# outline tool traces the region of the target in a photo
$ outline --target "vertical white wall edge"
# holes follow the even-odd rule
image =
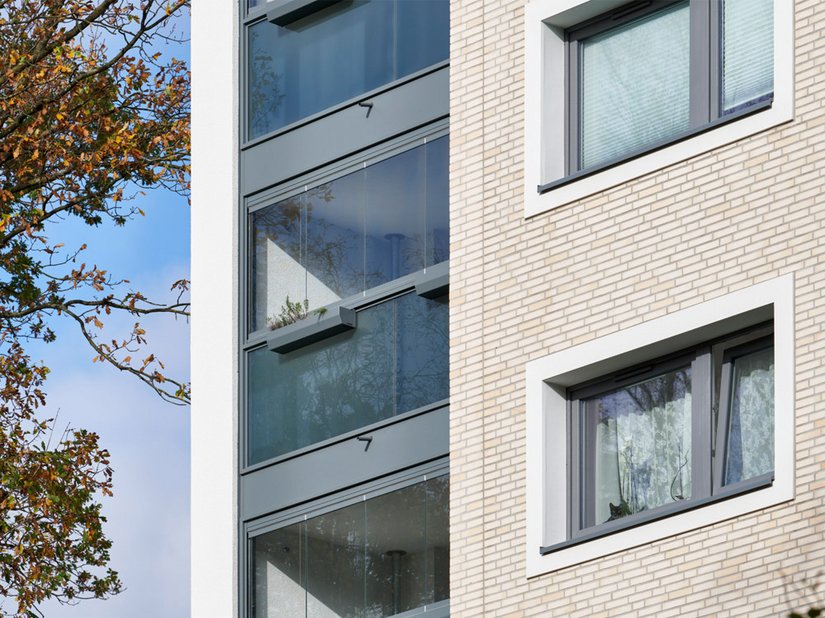
[[[193,391],[191,421],[191,615],[200,618],[237,616],[238,547],[237,532],[237,433],[238,217],[237,162],[238,142],[238,0],[198,0],[192,3],[191,42],[192,88],[192,198],[191,233],[192,312],[191,331],[191,374]]]

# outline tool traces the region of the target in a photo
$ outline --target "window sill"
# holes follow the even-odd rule
[[[607,10],[624,4],[627,0],[528,0],[525,9],[525,48],[524,197],[524,217],[529,218],[598,193],[744,139],[793,120],[794,112],[794,5],[783,0],[774,0],[774,98],[769,108],[710,126],[656,149],[613,164],[565,177],[565,103],[564,88],[559,86],[565,83],[565,30]],[[540,193],[535,190],[540,186],[545,190]]]
[[[769,98],[758,101],[697,128],[692,129],[674,137],[654,144],[609,162],[574,172],[564,177],[539,186],[538,193],[544,194],[553,190],[606,171],[633,160],[653,154],[671,146],[706,133],[726,124],[731,123],[751,115],[771,108],[773,103],[773,95]]]
[[[770,473],[728,487],[714,495],[694,500],[666,505],[648,512],[640,513],[584,531],[575,537],[559,543],[540,548],[541,555],[545,555],[606,537],[627,530],[700,508],[748,493],[768,488],[773,485],[774,475]]]

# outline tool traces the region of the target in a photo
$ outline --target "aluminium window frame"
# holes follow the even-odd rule
[[[569,501],[568,541],[541,550],[546,554],[559,546],[569,547],[579,539],[588,540],[694,508],[696,503],[704,505],[773,484],[773,471],[731,484],[724,484],[730,411],[731,360],[748,353],[773,347],[773,322],[755,325],[674,353],[630,366],[568,389],[568,428],[570,463],[568,467]],[[594,522],[594,495],[591,491],[594,475],[591,457],[593,437],[589,431],[589,419],[582,405],[583,400],[639,383],[685,366],[691,366],[691,456],[692,488],[691,497],[607,522]]]
[[[239,125],[240,151],[244,159],[253,159],[255,151],[259,150],[271,156],[269,150],[277,145],[278,139],[294,132],[296,136],[289,141],[299,142],[305,147],[314,143],[315,139],[305,139],[303,133],[310,132],[314,138],[313,125],[324,120],[323,130],[328,133],[346,135],[352,119],[338,119],[342,114],[357,112],[359,117],[366,114],[365,109],[375,100],[387,99],[386,107],[393,108],[406,103],[409,107],[399,114],[394,109],[381,120],[371,124],[380,125],[379,132],[386,132],[388,120],[392,126],[391,132],[401,133],[413,128],[404,116],[415,116],[413,121],[420,124],[449,116],[448,92],[443,92],[450,62],[448,58],[386,83],[255,137],[250,137],[249,124],[249,103],[247,93],[250,82],[249,33],[250,28],[260,23],[269,21],[268,14],[289,4],[292,0],[271,0],[247,11],[246,1],[242,0],[242,17],[241,21],[239,89],[242,95],[239,110]],[[350,152],[371,142],[346,145]],[[322,11],[330,6],[320,6],[313,12]],[[397,90],[404,92],[395,98],[392,93]],[[366,135],[365,140],[375,140],[374,135]],[[319,153],[317,157],[323,164],[323,154]],[[418,105],[419,114],[413,114],[417,107],[411,103]]]
[[[449,475],[449,457],[444,457],[380,478],[365,482],[353,487],[347,488],[330,495],[317,498],[307,503],[298,505],[249,521],[240,521],[239,563],[245,567],[239,570],[241,598],[239,605],[240,618],[252,618],[254,555],[252,548],[254,539],[270,532],[374,498],[415,485],[420,482]],[[449,612],[450,598],[428,605],[397,615],[405,617],[422,615],[428,618],[448,618]]]
[[[244,213],[240,227],[240,265],[244,275],[239,282],[240,307],[247,310],[239,312],[240,355],[239,412],[239,474],[243,477],[262,471],[268,467],[354,439],[358,436],[422,415],[432,415],[435,427],[441,427],[439,411],[449,408],[449,400],[443,400],[379,421],[375,423],[267,460],[250,464],[248,435],[249,415],[246,381],[249,374],[247,367],[248,353],[268,345],[269,340],[277,337],[277,332],[265,328],[251,331],[252,250],[249,244],[252,237],[252,214],[285,199],[303,193],[310,187],[330,182],[438,139],[449,136],[449,120],[443,119],[372,147],[317,170],[312,170],[297,178],[241,199]],[[408,293],[416,293],[417,284],[424,286],[429,270],[436,276],[443,274],[443,262],[342,299],[326,307],[331,308],[339,306],[358,311]]]

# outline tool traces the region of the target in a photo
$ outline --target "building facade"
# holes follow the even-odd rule
[[[624,1],[614,0],[378,0],[349,2],[251,1],[202,3],[193,8],[193,581],[192,612],[198,616],[520,616],[539,615],[774,616],[806,605],[825,557],[821,525],[823,386],[817,377],[825,312],[820,308],[825,210],[819,203],[823,64],[817,33],[824,9],[814,0]]]

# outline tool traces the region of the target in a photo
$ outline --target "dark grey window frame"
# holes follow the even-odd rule
[[[743,354],[773,346],[773,322],[756,325],[668,355],[640,363],[567,389],[568,407],[567,434],[570,457],[568,468],[568,540],[540,549],[545,554],[585,542],[772,485],[774,472],[728,485],[723,484],[729,416],[731,361]],[[593,477],[585,456],[586,447],[585,414],[582,410],[581,400],[636,383],[686,365],[692,366],[692,444],[691,448],[692,494],[690,498],[600,524],[595,524],[592,519],[594,496],[587,492],[587,479]]]
[[[250,330],[252,306],[249,297],[252,273],[248,243],[251,236],[251,215],[278,202],[304,193],[307,189],[337,180],[359,170],[381,162],[435,140],[449,135],[447,121],[437,121],[396,139],[383,143],[318,170],[312,171],[288,182],[251,196],[245,200],[246,217],[242,226],[243,268],[245,273],[241,287],[242,306],[249,309],[241,314],[242,333],[248,349],[270,339],[274,331],[267,329]],[[341,300],[329,307],[343,306],[355,310],[363,308],[367,305],[415,288],[419,281],[424,285],[425,271],[430,271],[439,265],[435,265],[416,273],[412,273]]]
[[[768,108],[772,102],[772,96],[750,102],[723,115],[720,108],[721,74],[721,0],[650,0],[630,3],[565,30],[566,51],[565,104],[566,125],[565,144],[565,177],[540,186],[539,194],[672,144],[748,114]],[[689,90],[690,128],[686,133],[620,156],[616,160],[586,168],[580,167],[580,125],[579,118],[580,96],[580,73],[579,69],[580,41],[685,1],[690,5],[690,85]]]
[[[408,487],[425,480],[449,475],[449,460],[446,456],[378,479],[359,484],[305,503],[300,504],[248,521],[241,520],[240,531],[240,564],[245,566],[240,570],[240,589],[243,594],[239,609],[241,618],[251,618],[252,588],[253,557],[251,549],[254,538],[298,522],[343,508]],[[449,599],[396,615],[402,618],[422,615],[428,618],[449,618]]]

